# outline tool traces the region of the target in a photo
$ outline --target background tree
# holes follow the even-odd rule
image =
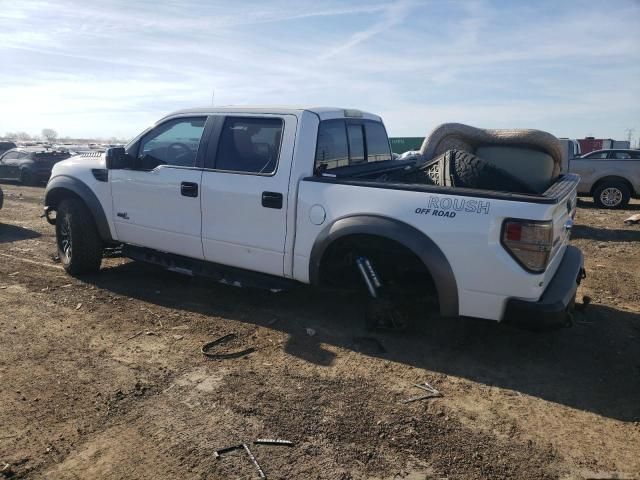
[[[16,132],[15,135],[15,139],[19,140],[20,141],[27,141],[32,140],[32,139],[31,135],[26,132]]]
[[[51,142],[55,141],[58,135],[56,131],[52,129],[48,128],[44,128],[41,132],[42,137],[48,141]]]

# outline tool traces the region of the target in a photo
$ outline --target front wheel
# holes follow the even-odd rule
[[[601,208],[612,209],[623,208],[630,202],[630,192],[628,188],[624,183],[618,182],[605,182],[597,187],[594,193],[594,201],[597,206]]]
[[[77,275],[99,271],[102,258],[103,246],[92,216],[84,203],[77,199],[64,199],[58,207],[56,218],[56,239],[59,258],[65,270],[72,275]]]

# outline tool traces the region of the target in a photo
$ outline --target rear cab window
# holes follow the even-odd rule
[[[392,160],[390,145],[386,131],[382,123],[372,120],[333,119],[321,121],[319,126],[316,150],[314,171],[319,174],[332,171],[336,173],[345,167],[349,167],[357,165],[363,165]]]

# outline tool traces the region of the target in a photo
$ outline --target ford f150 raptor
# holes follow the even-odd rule
[[[416,160],[394,160],[381,117],[357,110],[330,108],[213,107],[178,111],[163,118],[122,148],[111,148],[103,154],[81,154],[55,164],[45,194],[45,216],[55,226],[57,246],[63,266],[72,276],[99,270],[105,247],[121,246],[123,256],[155,263],[178,272],[207,275],[221,282],[281,289],[293,284],[336,285],[342,288],[364,284],[374,298],[382,287],[388,295],[409,290],[423,296],[433,294],[441,314],[546,325],[564,323],[574,303],[577,286],[584,272],[582,253],[568,242],[576,205],[577,175],[563,174],[554,179],[544,193],[537,194],[435,185],[415,180]]]

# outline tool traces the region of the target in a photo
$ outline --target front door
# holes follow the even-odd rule
[[[17,163],[18,162],[19,152],[17,151],[9,151],[2,156],[0,160],[0,178],[7,179],[15,179],[19,178]]]
[[[212,141],[209,147],[202,179],[202,237],[205,259],[212,262],[275,275],[283,276],[289,182],[297,119],[291,115],[243,115],[239,116],[227,116],[218,120],[216,141]]]
[[[112,190],[114,223],[119,241],[198,259],[203,259],[201,236],[201,194],[200,190],[202,173],[199,162],[199,154],[207,117],[184,117],[169,120],[157,126],[146,134],[127,151],[134,159],[133,169],[110,170]]]

